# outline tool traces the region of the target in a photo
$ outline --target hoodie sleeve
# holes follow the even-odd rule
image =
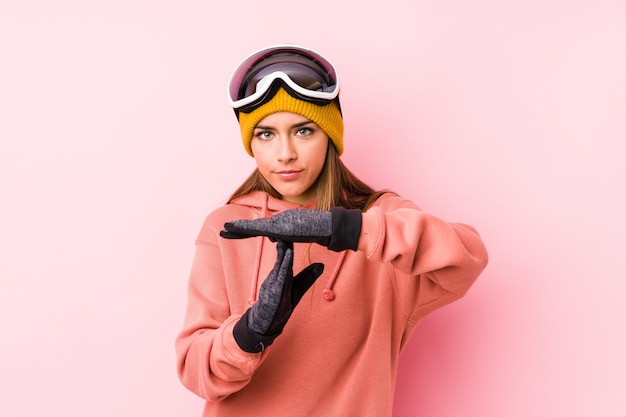
[[[211,238],[205,226],[196,244],[196,251],[189,278],[187,308],[182,331],[177,336],[175,345],[177,358],[177,369],[180,380],[188,389],[205,399],[211,401],[218,401],[243,388],[248,384],[253,374],[265,357],[265,353],[257,354],[246,353],[239,348],[233,337],[233,327],[242,314],[233,314],[228,294],[220,249],[215,238]]]
[[[424,212],[411,202],[397,197],[390,197],[363,213],[363,224],[358,247],[372,261],[390,263],[393,267],[399,297],[404,302],[411,319],[416,320],[432,311],[465,295],[476,279],[486,266],[488,261],[487,251],[477,231],[470,226],[457,223],[448,223],[439,218]]]

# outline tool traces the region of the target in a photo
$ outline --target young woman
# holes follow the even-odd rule
[[[316,51],[293,45],[277,45],[254,53],[239,65],[230,81],[230,101],[239,120],[245,151],[255,159],[257,168],[226,203],[208,215],[199,234],[189,281],[188,305],[183,328],[176,340],[179,378],[186,387],[207,401],[203,416],[321,416],[391,416],[398,357],[421,317],[463,296],[487,264],[487,252],[477,232],[471,226],[449,223],[423,211],[413,203],[391,192],[375,191],[352,174],[342,163],[343,129],[337,72],[331,63]]]

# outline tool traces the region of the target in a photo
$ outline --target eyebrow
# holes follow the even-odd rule
[[[314,123],[312,120],[305,120],[307,121],[300,122],[295,124],[291,126],[292,130],[294,128],[298,128]],[[256,127],[255,125],[255,129],[271,130],[275,130],[275,128],[270,126],[257,125]]]

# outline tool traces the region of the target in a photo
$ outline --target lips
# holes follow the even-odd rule
[[[302,172],[303,171],[293,170],[285,170],[281,171],[277,171],[276,173],[280,179],[288,181],[293,180],[299,177]]]

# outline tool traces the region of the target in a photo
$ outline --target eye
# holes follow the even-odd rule
[[[309,136],[315,131],[311,128],[307,127],[303,127],[296,130],[296,136],[304,137]]]
[[[265,130],[261,130],[255,133],[255,137],[261,140],[265,141],[270,140],[273,136],[272,132],[270,131]]]

